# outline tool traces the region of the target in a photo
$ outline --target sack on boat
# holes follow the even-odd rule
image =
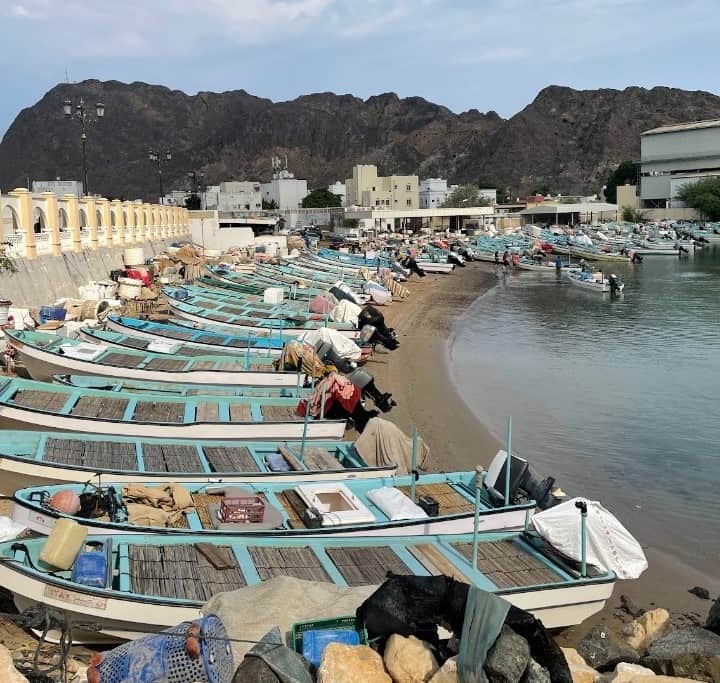
[[[613,571],[621,579],[637,579],[648,566],[645,555],[639,543],[617,519],[597,501],[591,501],[579,498],[574,498],[535,515],[532,520],[533,525],[540,535],[562,554],[575,561],[581,561],[581,524],[580,513],[574,503],[581,501],[587,503],[587,532],[586,559],[588,564]]]
[[[160,508],[138,503],[127,503],[126,506],[129,524],[134,526],[157,527],[166,527],[175,513],[164,510]]]
[[[174,483],[170,483],[166,488],[170,494],[174,503],[174,505],[177,510],[184,510],[194,507],[194,503],[191,495],[186,488],[181,485]]]
[[[332,320],[336,322],[348,322],[357,327],[359,315],[362,309],[357,305],[347,300],[342,300],[336,307],[331,314]]]
[[[398,489],[393,487],[383,487],[368,491],[367,496],[391,521],[415,519],[424,519],[428,517],[427,513],[415,503],[406,495]]]
[[[124,501],[133,503],[137,503],[157,508],[163,507],[172,508],[172,499],[164,487],[153,487],[136,484],[133,484],[123,487],[122,492]]]
[[[337,305],[337,300],[333,295],[329,293],[320,294],[313,297],[309,302],[309,311],[316,314],[329,314]]]
[[[321,328],[309,331],[300,336],[299,339],[310,345],[317,350],[323,344],[327,344],[332,347],[336,354],[342,358],[358,361],[362,357],[362,352],[359,346],[350,339],[336,330],[329,328]]]
[[[381,418],[377,417],[370,419],[362,433],[355,443],[355,449],[364,461],[371,467],[380,467],[397,464],[397,475],[409,474],[411,467],[412,439],[406,435],[393,423]],[[426,463],[429,456],[429,449],[422,439],[418,439],[417,464],[419,470],[426,469]]]

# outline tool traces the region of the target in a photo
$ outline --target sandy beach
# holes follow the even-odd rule
[[[456,389],[449,372],[449,346],[455,322],[475,299],[496,284],[493,265],[472,263],[462,270],[446,275],[429,275],[422,279],[412,278],[407,285],[412,293],[408,300],[383,309],[388,324],[396,328],[401,342],[400,348],[392,354],[380,349],[368,366],[382,391],[391,391],[398,404],[391,412],[390,419],[408,433],[414,424],[430,448],[431,460],[429,469],[437,471],[472,469],[478,464],[487,466],[501,444],[476,417]],[[702,573],[674,559],[668,552],[662,533],[662,525],[658,523],[657,538],[642,539],[650,568],[636,581],[618,582],[612,599],[604,611],[582,625],[566,631],[562,636],[564,644],[574,644],[594,623],[614,623],[619,626],[627,616],[619,609],[621,595],[627,595],[642,608],[664,607],[670,610],[676,623],[703,622],[712,603],[688,593],[689,587],[698,586],[708,588],[712,597],[720,596],[720,579]],[[571,482],[566,482],[562,472],[552,472],[559,479],[568,493],[574,493]]]

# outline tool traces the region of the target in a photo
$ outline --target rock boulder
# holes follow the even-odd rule
[[[720,636],[708,630],[698,627],[671,631],[655,640],[648,649],[647,655],[643,660],[643,664],[654,670],[658,674],[708,680],[720,679]]]
[[[484,668],[490,683],[519,683],[527,667],[530,657],[530,648],[526,640],[507,627],[503,627],[501,633],[488,653]]]
[[[0,680],[3,683],[28,683],[28,679],[15,668],[11,653],[5,645],[0,644]]]
[[[392,679],[385,670],[380,655],[367,646],[352,646],[339,643],[331,643],[325,648],[317,674],[317,683],[355,683],[360,680],[366,683],[392,683]]]
[[[526,670],[521,680],[521,683],[552,683],[550,673],[533,659],[531,658],[528,663]]]
[[[720,597],[714,603],[710,609],[705,626],[705,628],[720,636]]]
[[[599,680],[600,674],[586,663],[582,656],[574,648],[561,648],[569,667],[572,677],[573,683],[595,683]]]
[[[649,677],[653,678],[657,675],[651,669],[635,664],[623,663],[619,663],[613,672],[603,674],[600,678],[600,683],[634,683],[640,677]]]
[[[429,681],[429,683],[459,683],[457,663],[457,657],[451,657],[442,665]]]
[[[647,648],[653,640],[662,635],[667,629],[670,623],[670,616],[667,610],[659,608],[644,613],[638,618],[626,626],[624,630],[627,644],[639,653],[644,653]]]
[[[386,645],[383,659],[386,670],[390,673],[394,683],[425,683],[431,679],[439,667],[429,644],[413,636],[406,637],[394,633],[388,640]]]
[[[577,651],[589,665],[601,672],[613,670],[617,664],[622,662],[639,663],[639,656],[637,652],[602,625],[597,625],[578,644]]]

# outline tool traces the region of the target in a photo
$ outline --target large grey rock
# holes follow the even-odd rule
[[[642,663],[660,674],[713,681],[720,677],[720,636],[708,630],[701,628],[691,628],[672,631],[657,639],[650,646],[647,654]]]
[[[706,621],[705,628],[720,636],[720,598],[718,598],[711,607]]]
[[[527,667],[530,657],[530,649],[526,640],[507,627],[503,627],[500,635],[488,653],[484,667],[489,683],[519,683]]]
[[[637,652],[619,639],[603,626],[599,625],[593,628],[578,644],[577,651],[590,666],[601,672],[613,670],[619,662],[638,663],[640,658]]]
[[[521,679],[521,683],[552,683],[548,670],[543,667],[531,658],[528,663],[525,673]]]

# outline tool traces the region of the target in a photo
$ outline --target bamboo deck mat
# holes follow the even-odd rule
[[[183,331],[179,329],[164,329],[162,332],[162,336],[170,338],[175,339],[186,341],[190,340],[194,333],[190,332]],[[153,330],[148,330],[151,332]]]
[[[203,448],[203,452],[209,463],[215,472],[258,472],[259,468],[246,447],[238,446],[236,447],[207,447]]]
[[[448,483],[444,482],[440,483],[416,485],[416,497],[429,496],[433,498],[438,502],[439,508],[438,515],[449,515],[470,512],[474,511],[474,503],[465,498],[459,493]],[[405,495],[410,496],[411,486],[397,486],[398,490],[402,491]]]
[[[277,576],[288,576],[313,581],[330,582],[330,578],[321,564],[319,559],[309,547],[269,547],[249,546],[248,550],[262,581]]]
[[[190,445],[178,444],[160,444],[144,443],[143,448],[143,458],[146,472],[203,472],[203,467],[196,448]]]
[[[192,494],[191,496],[203,529],[212,529],[214,528],[208,512],[208,506],[212,504],[220,504],[224,497],[223,495],[215,495],[202,492]]]
[[[217,422],[219,419],[219,407],[218,403],[206,401],[208,402],[198,403],[196,411],[196,420],[202,422]]]
[[[139,401],[136,406],[132,420],[139,422],[157,422],[178,424],[184,422],[185,404],[180,402],[169,402]]]
[[[150,545],[128,545],[130,564],[131,591],[140,594],[183,599],[199,602],[204,602],[218,592],[234,590],[247,585],[239,569],[229,546],[215,546],[214,551],[231,566],[226,569],[216,569],[205,556],[193,545],[181,545],[152,546]]]
[[[108,468],[126,471],[137,471],[137,457],[134,443],[101,441],[86,441],[80,440],[47,438],[43,457],[46,462],[93,468]]]
[[[135,355],[128,353],[124,353],[120,351],[102,354],[99,358],[94,360],[94,362],[115,367],[135,368],[143,362],[145,357],[142,355]]]
[[[377,547],[339,548],[327,548],[326,552],[342,575],[349,586],[374,585],[383,583],[387,576],[388,571],[398,574],[411,574],[410,570],[391,548],[382,546]]]
[[[263,406],[262,409],[263,420],[266,422],[275,422],[298,421],[297,409],[296,406]]]
[[[14,404],[30,409],[51,412],[57,412],[61,410],[67,400],[68,395],[60,392],[54,392],[34,390],[18,390],[13,397]]]
[[[89,396],[79,398],[69,413],[75,417],[85,417],[106,419],[113,420],[121,420],[129,403],[128,399]]]
[[[480,543],[478,549],[478,569],[483,573],[500,588],[510,588],[540,584],[559,581],[560,577],[557,573],[546,567],[546,565],[511,540],[506,540],[487,543]],[[452,543],[454,547],[469,560],[472,561],[472,543]]]
[[[248,422],[252,421],[252,418],[250,406],[246,404],[236,403],[231,403],[229,407],[230,419],[231,422]]]
[[[153,358],[145,365],[145,369],[150,370],[168,371],[177,372],[182,370],[187,366],[187,361],[178,359],[168,358]]]

